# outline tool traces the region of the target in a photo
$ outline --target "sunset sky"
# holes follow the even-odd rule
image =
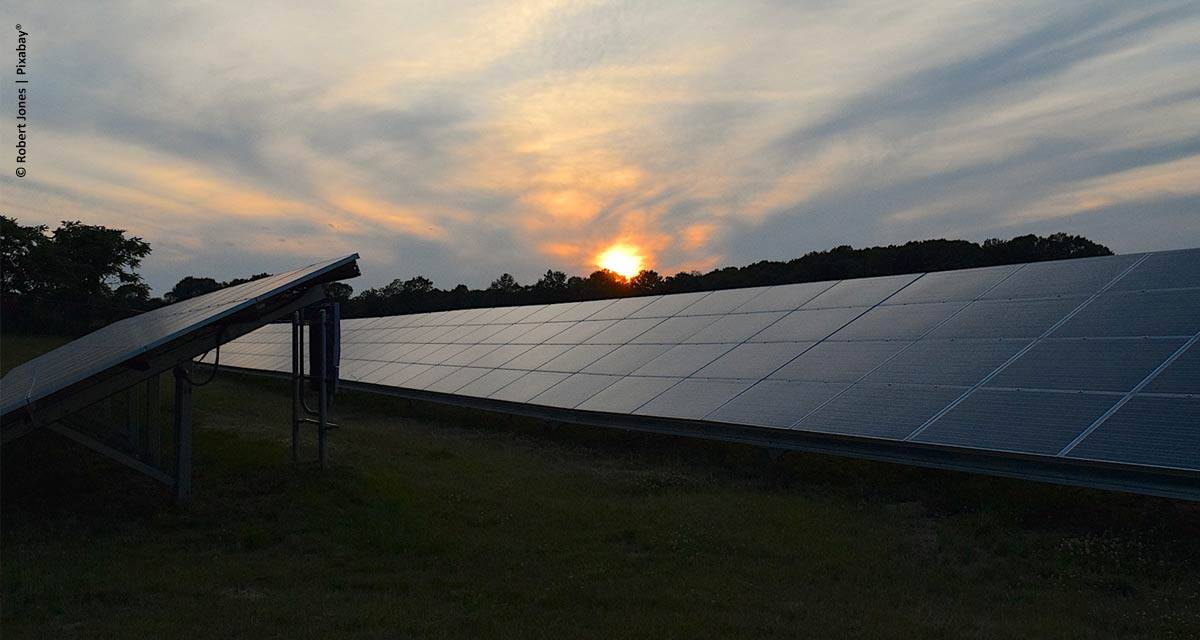
[[[528,283],[550,266],[571,273],[590,273],[603,251],[620,244],[663,273],[791,257],[841,244],[861,246],[935,237],[982,239],[1062,230],[1086,235],[1120,252],[1200,246],[1200,2],[696,2],[677,2],[496,2],[218,3],[22,3],[10,11],[4,50],[15,60],[15,22],[29,32],[30,130],[28,177],[14,178],[12,157],[4,161],[2,211],[30,224],[72,219],[130,229],[154,246],[141,271],[159,295],[183,275],[240,276],[358,250],[364,272],[355,289],[424,273],[440,287],[485,285],[503,270]],[[3,141],[12,154],[14,103],[11,64],[5,64]]]

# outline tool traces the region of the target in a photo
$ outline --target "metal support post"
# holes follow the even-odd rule
[[[303,363],[302,359],[303,343],[303,326],[302,312],[298,310],[293,314],[292,327],[292,384],[293,388],[292,409],[292,459],[294,463],[299,461],[300,427],[303,416],[302,396],[303,390]]]
[[[192,386],[187,377],[189,365],[183,364],[174,368],[175,396],[174,421],[176,460],[174,491],[176,501],[180,503],[188,502],[191,495],[192,465]]]
[[[328,429],[328,390],[327,385],[329,362],[324,362],[319,382],[318,413],[318,454],[320,466],[323,470],[328,467],[327,433]],[[326,325],[327,315],[326,309],[322,308],[319,313],[319,322],[317,326],[317,344],[321,354],[327,354],[327,329]]]
[[[162,427],[160,420],[160,375],[154,375],[146,381],[146,413],[145,428],[147,435],[145,457],[150,464],[155,467],[161,467],[162,451],[161,437]]]

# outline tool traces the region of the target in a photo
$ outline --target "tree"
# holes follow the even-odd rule
[[[654,270],[643,270],[629,280],[629,287],[635,292],[641,294],[649,294],[661,292],[664,288],[665,282],[662,276]]]
[[[429,279],[423,276],[418,276],[411,279],[404,281],[401,287],[402,293],[410,295],[424,295],[433,292],[435,289],[433,282]]]
[[[174,287],[163,296],[165,301],[169,303],[175,303],[222,289],[224,284],[210,277],[185,276]]]
[[[51,235],[53,251],[46,264],[56,287],[62,295],[83,299],[111,296],[115,286],[144,284],[136,270],[141,264],[141,260],[151,252],[150,245],[138,237],[125,238],[125,230],[83,224],[78,221],[64,221]]]
[[[520,291],[521,287],[514,277],[508,273],[504,273],[496,279],[492,281],[488,288],[489,291],[511,294]]]
[[[352,286],[341,282],[330,282],[325,285],[325,291],[327,296],[332,300],[341,304],[344,304],[350,300],[353,294],[353,290]]]
[[[28,293],[37,287],[40,276],[34,272],[36,268],[32,261],[41,244],[47,242],[46,225],[26,226],[21,225],[14,219],[0,214],[0,296],[10,296]]]
[[[546,293],[561,292],[567,290],[567,275],[563,272],[550,269],[535,283],[534,287],[541,292]]]

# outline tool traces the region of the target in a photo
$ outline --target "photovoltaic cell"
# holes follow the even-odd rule
[[[1177,291],[1112,291],[1102,294],[1054,333],[1056,337],[1164,336],[1190,336],[1200,331],[1200,289]]]
[[[1168,366],[1152,381],[1142,391],[1149,393],[1193,394],[1200,395],[1200,341],[1193,344]]]
[[[779,428],[788,428],[805,415],[848,387],[850,383],[762,380],[711,413],[707,418],[714,421]]]
[[[860,383],[852,386],[800,421],[794,428],[862,437],[902,439],[960,395],[961,389],[946,387],[879,384]]]
[[[1200,470],[1200,398],[1173,399],[1135,396],[1071,450],[1068,457],[1195,470]]]
[[[910,343],[900,341],[840,342],[825,341],[818,344],[769,376],[774,379],[845,382],[855,382]]]
[[[814,298],[804,305],[804,308],[813,308],[871,306],[877,304],[917,279],[919,275],[906,274],[906,275],[844,280]]]
[[[1033,454],[1055,455],[1120,399],[1118,395],[1028,391],[1004,391],[983,389],[974,393],[918,435],[915,441],[964,447]]]
[[[1128,255],[1080,259],[1076,260],[1033,263],[1027,264],[1019,271],[984,295],[984,299],[1027,298],[1092,295],[1135,263],[1139,257]]]
[[[832,336],[833,340],[866,340],[915,339],[920,337],[936,326],[945,321],[964,306],[960,301],[949,303],[925,303],[902,305],[884,305],[875,307]]]
[[[981,300],[972,303],[929,334],[932,338],[1037,338],[1087,300],[1082,297],[1061,297],[1056,298],[1029,300]]]
[[[681,378],[664,378],[627,376],[597,393],[576,407],[583,410],[617,413],[630,413],[660,393],[678,382]]]
[[[795,342],[793,343],[747,343],[738,345],[695,373],[694,377],[705,378],[732,378],[761,379],[792,360],[802,352],[812,347],[816,343],[810,342]]]
[[[972,386],[1008,360],[1029,343],[1025,340],[981,339],[935,340],[920,340],[906,348],[867,376],[865,382],[887,383]]]
[[[534,397],[531,402],[548,406],[558,407],[573,408],[623,378],[618,376],[579,373],[571,375],[552,387]]]
[[[1129,391],[1183,344],[1183,339],[1138,339],[1045,340],[1039,343],[1008,366],[989,382],[987,386],[1123,392]]]
[[[657,396],[635,411],[638,414],[685,419],[700,419],[751,385],[752,381],[706,380],[686,379]]]
[[[832,281],[814,282],[773,286],[766,292],[749,300],[732,311],[741,313],[768,311],[793,311],[836,284]]]

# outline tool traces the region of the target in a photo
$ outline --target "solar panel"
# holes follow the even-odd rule
[[[211,346],[224,340],[219,328],[247,314],[256,318],[267,312],[271,306],[291,293],[331,279],[346,277],[346,269],[353,269],[356,276],[356,254],[342,258],[321,262],[189,299],[116,322],[13,368],[0,382],[0,413],[7,424],[17,412],[33,412],[49,397],[69,393],[73,389],[121,367],[137,369],[144,366],[138,359],[156,350],[209,329],[214,329]],[[268,327],[251,336],[245,336],[239,344],[256,345],[268,343],[279,350],[271,353],[290,354],[290,332]],[[244,356],[260,356],[246,362],[247,367],[276,368],[256,347]]]
[[[569,420],[676,433],[1200,499],[1200,253],[1200,249],[927,273],[621,299],[343,321],[345,358],[387,360],[383,368],[343,365],[344,380],[371,390]],[[268,369],[288,367],[285,348],[264,350],[264,345],[285,341],[288,334],[263,330],[228,345],[249,366]]]

